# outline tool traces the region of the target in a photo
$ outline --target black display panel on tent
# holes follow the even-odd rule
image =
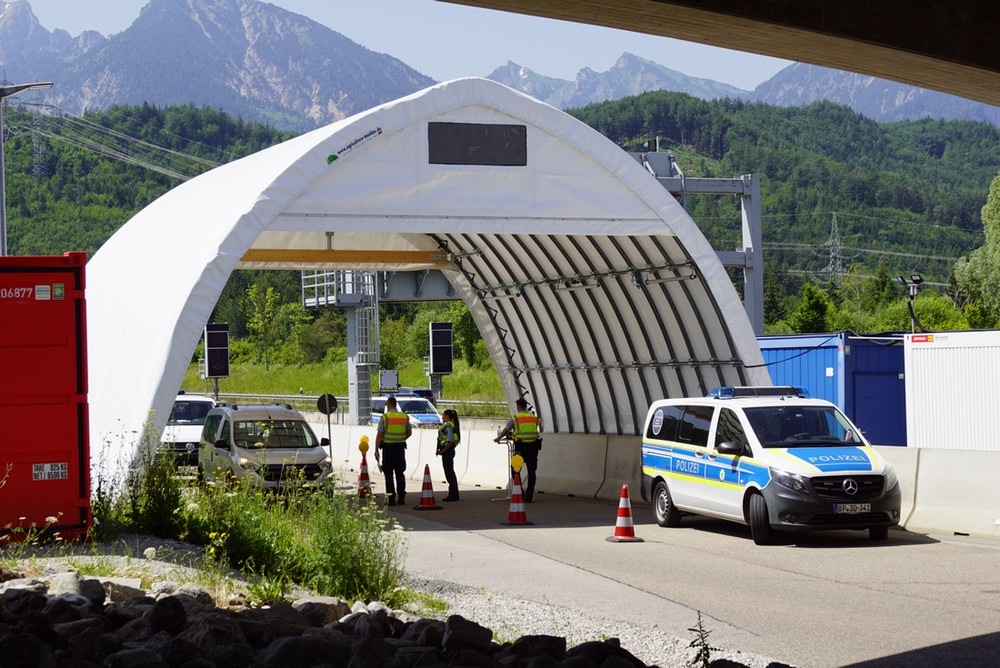
[[[431,122],[428,125],[428,151],[430,164],[510,166],[525,166],[527,162],[526,125]]]

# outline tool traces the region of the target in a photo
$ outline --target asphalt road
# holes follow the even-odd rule
[[[867,532],[843,531],[788,535],[772,546],[755,546],[746,527],[705,518],[685,517],[679,528],[660,528],[653,522],[651,507],[630,493],[633,531],[643,542],[608,542],[614,532],[620,503],[536,493],[534,503],[524,505],[528,526],[505,526],[512,508],[504,490],[463,490],[459,504],[439,503],[443,510],[413,510],[420,500],[420,487],[408,490],[406,507],[391,509],[410,534],[405,567],[414,576],[454,582],[545,604],[602,612],[608,618],[670,631],[687,642],[699,610],[714,645],[770,657],[804,668],[835,666],[881,667],[1000,666],[1000,543],[957,536],[933,536],[893,529],[887,542],[870,542]]]

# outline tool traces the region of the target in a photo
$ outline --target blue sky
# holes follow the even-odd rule
[[[367,48],[394,56],[437,81],[467,76],[484,76],[510,60],[546,76],[571,79],[585,66],[599,72],[607,71],[625,50],[691,76],[711,79],[749,90],[790,64],[786,61],[654,36],[467,7],[434,0],[275,0],[269,3],[308,17],[327,26]],[[128,28],[149,0],[27,0],[41,23],[47,30],[64,29],[74,36],[87,29],[110,35]]]

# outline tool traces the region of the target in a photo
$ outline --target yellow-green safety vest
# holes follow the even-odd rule
[[[387,411],[383,413],[384,426],[383,433],[383,444],[401,444],[406,442],[409,419],[405,413],[399,412],[391,412]]]
[[[532,442],[538,439],[540,424],[540,420],[536,415],[529,413],[519,413],[512,416],[513,429],[513,433],[515,440],[526,442]]]
[[[458,430],[452,422],[449,421],[442,424],[438,431],[438,441],[439,445],[443,445],[447,442],[445,433],[447,428],[451,427],[453,431],[453,445],[456,446],[460,443],[460,434]]]

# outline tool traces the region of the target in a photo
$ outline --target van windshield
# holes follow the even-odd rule
[[[310,427],[305,422],[297,420],[250,420],[234,422],[234,439],[237,447],[248,449],[305,448],[311,448],[316,446],[318,442]]]
[[[194,401],[176,400],[169,415],[167,423],[171,425],[194,424],[200,425],[204,423],[208,413],[213,407],[212,402],[202,401]]]
[[[749,407],[745,409],[746,415],[758,439],[765,448],[814,447],[828,446],[833,447],[866,445],[858,431],[854,429],[840,411],[831,406],[803,406],[787,405],[783,406]]]

